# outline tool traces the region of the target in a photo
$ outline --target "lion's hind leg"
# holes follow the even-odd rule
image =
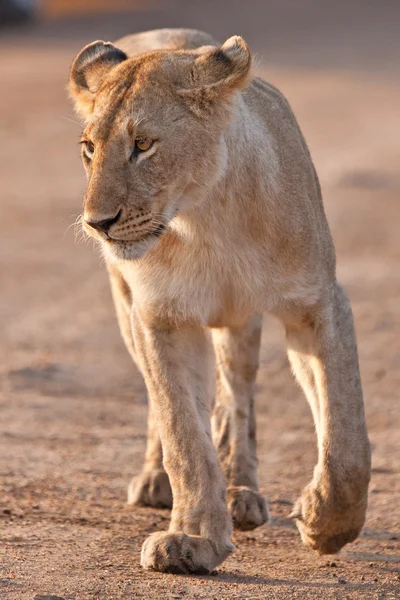
[[[151,506],[157,508],[172,508],[172,493],[168,475],[165,470],[163,464],[163,456],[161,442],[155,417],[153,408],[149,398],[148,413],[148,425],[146,449],[145,460],[141,473],[133,478],[130,482],[128,488],[128,504],[139,506]]]
[[[214,443],[227,480],[227,502],[236,529],[251,530],[265,523],[269,519],[266,501],[259,492],[257,471],[256,440],[256,431],[254,409],[254,392],[256,375],[258,367],[262,319],[261,315],[253,314],[243,327],[214,329],[212,333],[217,365],[217,392],[212,421]]]
[[[139,475],[133,477],[128,486],[128,504],[140,506],[150,506],[158,508],[172,508],[172,494],[168,476],[164,468],[162,449],[158,428],[153,409],[149,401],[148,408],[148,427],[145,460],[142,471]],[[112,292],[121,334],[127,348],[138,369],[141,370],[133,340],[131,322],[131,301],[129,288],[119,271],[112,265],[108,265]]]
[[[318,438],[318,460],[311,483],[307,485],[294,507],[292,515],[296,520],[303,542],[308,546],[322,553],[334,553],[357,537],[364,523],[367,504],[367,496],[370,473],[370,449],[366,427],[355,336],[351,309],[348,300],[341,287],[335,282],[327,293],[325,301],[296,324],[286,324],[289,357],[295,374],[305,393],[312,409]]]

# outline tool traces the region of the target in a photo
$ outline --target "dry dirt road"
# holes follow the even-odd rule
[[[288,95],[308,140],[321,178],[327,212],[337,247],[338,274],[352,300],[358,336],[367,415],[373,454],[373,468],[367,521],[361,537],[335,557],[320,557],[303,547],[288,514],[297,495],[310,478],[315,460],[315,439],[310,412],[289,371],[281,328],[276,322],[266,319],[257,397],[261,489],[269,499],[272,521],[254,532],[235,534],[236,550],[215,576],[199,577],[164,575],[142,571],[139,565],[140,546],[150,532],[168,527],[169,512],[125,507],[126,485],[132,475],[139,472],[144,451],[146,407],[144,386],[120,340],[104,268],[93,247],[75,243],[71,225],[80,208],[84,177],[76,147],[80,131],[64,91],[69,63],[80,45],[103,35],[111,39],[130,30],[161,25],[162,14],[132,17],[133,27],[127,27],[127,18],[40,26],[27,31],[0,34],[0,177],[2,214],[0,319],[2,340],[1,353],[0,551],[1,555],[0,598],[5,600],[62,599],[68,600],[177,599],[400,599],[400,352],[400,237],[399,112],[400,82],[395,61],[400,45],[392,34],[399,13],[394,2],[381,2],[380,20],[364,9],[340,41],[346,19],[327,14],[316,34],[306,15],[298,26],[286,3],[269,2],[268,25],[272,43],[259,69]],[[210,32],[221,35],[250,30],[248,18],[240,29],[229,11],[217,22],[209,14]],[[248,41],[263,50],[259,19],[254,19],[255,34]],[[181,8],[185,17],[174,23],[197,25]],[[169,12],[164,24],[170,25],[174,14]]]

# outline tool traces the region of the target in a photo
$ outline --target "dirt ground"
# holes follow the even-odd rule
[[[236,3],[223,13],[221,3],[188,4],[122,16],[37,25],[28,29],[0,32],[0,180],[2,216],[0,318],[1,322],[0,517],[0,598],[6,600],[221,599],[400,599],[400,349],[400,178],[399,171],[400,145],[400,73],[399,4],[394,2],[371,3],[343,2],[317,4],[307,0],[301,3],[254,1],[253,17]],[[168,527],[169,511],[128,508],[125,504],[127,482],[140,471],[145,445],[146,400],[144,386],[119,337],[106,275],[97,250],[75,242],[72,224],[79,211],[85,182],[77,145],[80,129],[64,93],[69,63],[78,49],[90,40],[162,25],[188,25],[206,28],[219,37],[241,32],[258,51],[259,71],[286,93],[305,132],[322,182],[326,208],[338,253],[338,275],[351,299],[355,317],[373,462],[367,522],[360,538],[337,555],[321,557],[303,547],[288,514],[297,495],[310,478],[316,457],[315,438],[310,410],[290,374],[280,324],[266,317],[257,398],[261,490],[268,497],[273,521],[253,532],[234,534],[236,550],[214,576],[178,576],[144,572],[139,565],[140,545],[151,532]]]

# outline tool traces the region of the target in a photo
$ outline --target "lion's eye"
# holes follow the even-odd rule
[[[81,143],[83,144],[84,148],[85,156],[86,154],[87,158],[91,159],[93,158],[94,150],[95,150],[93,142],[87,140],[83,140]]]
[[[153,144],[153,140],[149,138],[145,137],[146,138],[137,138],[135,141],[135,150],[139,152],[145,152],[149,150],[152,146]]]

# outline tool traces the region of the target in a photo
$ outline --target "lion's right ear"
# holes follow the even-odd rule
[[[75,107],[78,113],[82,114],[86,118],[92,113],[93,109],[95,96],[104,78],[109,71],[118,64],[127,59],[127,55],[111,43],[102,41],[95,41],[82,49],[75,58],[70,71],[69,84],[69,90],[71,95],[75,102]]]

